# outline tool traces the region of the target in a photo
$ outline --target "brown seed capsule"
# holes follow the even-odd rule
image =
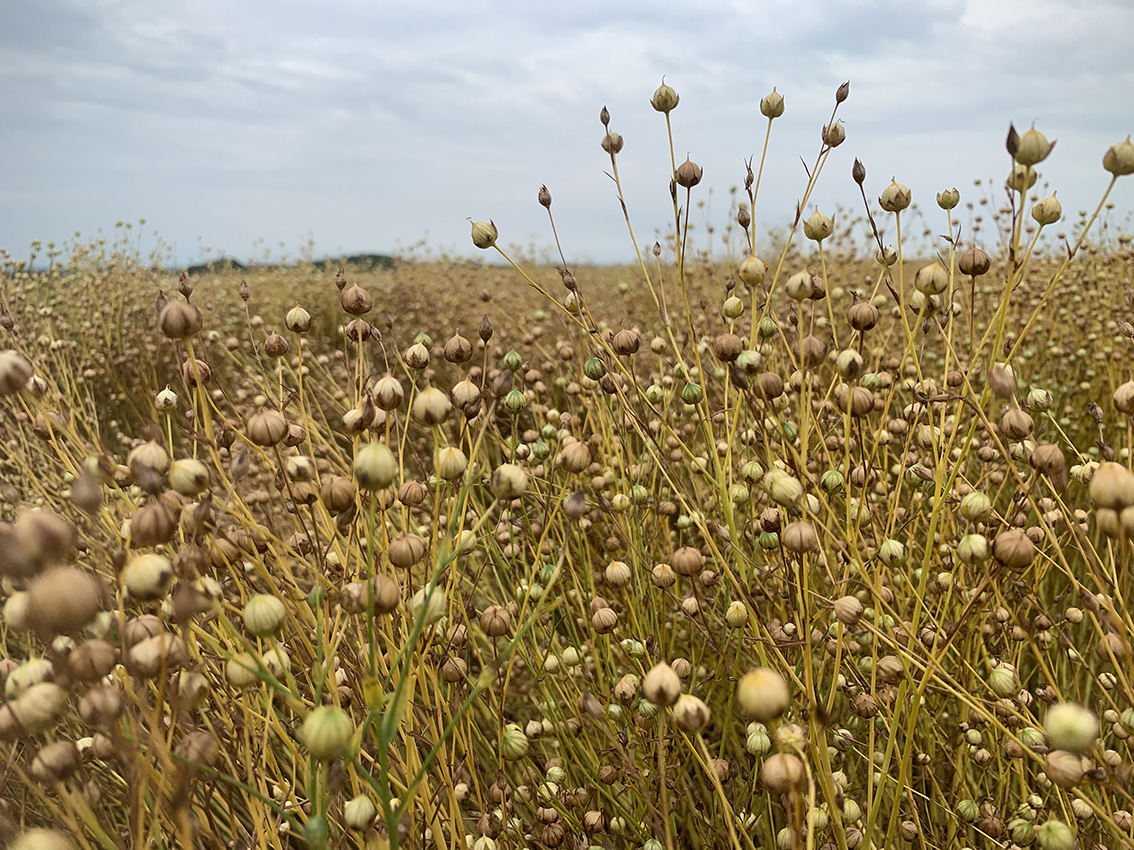
[[[689,158],[677,168],[676,175],[676,183],[682,187],[689,189],[699,184],[703,176],[703,169]]]
[[[687,576],[699,575],[703,568],[703,558],[700,551],[693,547],[683,547],[676,550],[671,558],[671,564],[674,572],[680,575]]]
[[[610,608],[601,608],[593,613],[592,618],[592,625],[596,632],[600,634],[606,634],[612,631],[617,627],[618,619],[616,612]]]
[[[991,259],[987,253],[974,246],[963,252],[958,260],[958,269],[962,274],[970,276],[981,276],[988,272],[991,266]]]
[[[622,150],[624,143],[623,137],[617,133],[608,131],[601,140],[601,146],[603,150],[612,156],[616,155]]]
[[[32,366],[23,356],[13,350],[0,351],[0,397],[14,394],[23,389],[34,373]]]
[[[898,213],[909,207],[911,200],[911,194],[909,188],[903,184],[899,184],[896,180],[892,180],[891,184],[885,189],[879,199],[879,204],[884,211]]]
[[[324,480],[319,494],[319,498],[330,513],[337,514],[349,508],[354,502],[356,491],[353,480],[344,476],[330,476]]]
[[[786,753],[776,753],[765,759],[760,772],[760,780],[773,795],[783,795],[801,787],[805,780],[805,774],[804,765],[797,756]]]
[[[511,615],[507,607],[499,605],[493,605],[485,609],[482,613],[479,620],[482,631],[488,636],[493,638],[502,636],[508,633],[511,627]]]
[[[1031,416],[1018,408],[1012,408],[1005,412],[1000,423],[1001,431],[1010,439],[1015,441],[1022,440],[1030,436],[1033,430],[1033,421]]]
[[[267,447],[273,446],[283,440],[287,431],[287,420],[282,412],[269,408],[264,408],[249,416],[247,423],[246,432],[249,439],[258,446]]]
[[[552,201],[551,195],[545,184],[541,185],[537,198],[539,203],[546,208],[550,208]]]
[[[141,678],[152,678],[163,670],[172,671],[186,662],[189,658],[187,646],[181,637],[167,633],[163,633],[143,640],[134,646],[126,653],[125,660],[126,667],[132,674]]]
[[[354,316],[360,316],[370,312],[373,308],[373,301],[369,293],[357,284],[353,284],[340,294],[340,305],[347,314]]]
[[[782,116],[784,112],[784,98],[774,88],[772,93],[765,96],[760,103],[760,111],[763,116],[772,119]]]
[[[714,352],[718,359],[724,362],[735,362],[743,350],[744,346],[743,342],[739,336],[731,333],[725,333],[718,336],[714,342]]]
[[[859,301],[851,305],[847,312],[848,322],[853,329],[860,332],[869,331],[878,324],[880,313],[877,307],[868,301]]]
[[[419,536],[415,534],[405,533],[391,540],[388,551],[390,562],[393,566],[403,569],[407,569],[420,562],[425,556],[427,549],[425,541]]]
[[[1063,750],[1054,750],[1046,754],[1044,762],[1044,773],[1052,783],[1063,788],[1072,788],[1080,783],[1084,774],[1082,757],[1077,754]]]
[[[831,148],[839,146],[845,139],[846,135],[844,125],[840,122],[834,122],[827,125],[822,129],[821,136],[823,143]]]
[[[1134,173],[1134,145],[1129,136],[1125,140],[1109,147],[1104,156],[1103,161],[1104,169],[1116,177]]]
[[[801,359],[806,366],[810,368],[815,368],[825,360],[827,349],[826,343],[821,339],[813,335],[809,335],[802,340],[800,353]]]
[[[47,570],[32,580],[27,589],[27,624],[43,637],[76,633],[88,624],[103,606],[103,588],[98,579],[79,568],[68,566],[58,566]]]
[[[39,750],[33,760],[29,771],[31,776],[39,782],[52,783],[65,781],[77,771],[80,763],[80,758],[78,749],[72,741],[58,741],[46,745]]]
[[[276,358],[282,357],[288,353],[290,349],[290,344],[286,338],[277,333],[272,333],[266,338],[264,348],[265,352],[269,357]]]
[[[698,697],[690,694],[681,694],[673,707],[673,716],[675,725],[681,730],[691,734],[698,732],[704,728],[709,721],[711,714],[709,707]]]
[[[785,550],[797,554],[813,551],[818,548],[818,538],[813,526],[808,521],[794,521],[783,529],[780,539]]]
[[[458,364],[466,362],[471,358],[472,350],[470,342],[458,333],[455,333],[446,343],[444,349],[444,357],[448,362]]]
[[[67,670],[74,679],[84,682],[95,682],[107,675],[112,671],[118,659],[118,651],[116,647],[102,640],[91,640],[80,644],[72,650],[67,659]]]
[[[993,557],[1008,569],[1018,572],[1026,569],[1033,562],[1035,555],[1035,545],[1025,533],[1017,529],[1012,529],[1000,533],[993,542],[992,551]]]
[[[200,331],[202,326],[202,317],[198,308],[187,301],[169,301],[162,310],[159,317],[159,328],[164,335],[171,339],[185,339],[191,337]]]
[[[629,356],[634,354],[639,350],[640,344],[640,339],[638,334],[631,330],[623,329],[614,334],[611,345],[616,354],[623,356]]]
[[[768,401],[773,400],[781,396],[784,390],[784,383],[782,378],[779,374],[772,372],[764,372],[759,375],[756,382],[756,389],[759,395]]]
[[[166,503],[159,501],[140,507],[131,518],[129,527],[131,548],[153,547],[170,541],[177,529],[178,514],[174,513]]]
[[[663,79],[662,84],[656,89],[651,99],[651,105],[657,111],[667,114],[673,110],[679,104],[679,95],[673,88],[665,84]]]

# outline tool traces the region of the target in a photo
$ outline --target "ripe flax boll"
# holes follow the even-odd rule
[[[763,722],[780,717],[790,704],[790,689],[785,679],[776,671],[766,668],[756,668],[742,677],[737,686],[737,698],[744,715],[758,721]]]
[[[643,680],[641,686],[643,696],[650,702],[662,708],[674,705],[680,696],[682,688],[680,679],[672,667],[664,662],[660,662],[651,668]]]

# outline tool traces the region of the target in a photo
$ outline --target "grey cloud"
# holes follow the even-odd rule
[[[799,3],[695,2],[658,8],[656,3],[495,4],[473,16],[467,3],[195,3],[89,2],[46,6],[13,0],[0,9],[0,107],[23,120],[0,124],[0,146],[15,165],[0,195],[20,204],[0,211],[0,236],[13,251],[35,238],[55,238],[145,214],[165,237],[192,251],[200,235],[210,245],[244,256],[259,236],[296,244],[309,232],[326,248],[386,250],[429,233],[436,244],[468,252],[465,216],[494,217],[510,241],[549,238],[534,192],[545,181],[555,194],[557,219],[570,251],[596,259],[624,259],[631,254],[599,141],[598,109],[606,103],[628,144],[619,164],[637,229],[649,239],[669,221],[664,121],[647,103],[663,73],[683,96],[673,120],[678,157],[688,152],[704,166],[718,228],[723,226],[728,186],[741,182],[744,158],[760,152],[765,124],[755,106],[774,84],[787,97],[788,111],[775,125],[759,214],[770,225],[789,217],[805,180],[799,157],[812,161],[839,82],[852,79],[852,97],[841,111],[849,138],[834,154],[812,202],[826,207],[854,202],[848,169],[855,155],[866,160],[875,191],[898,174],[926,205],[938,189],[1006,171],[1002,142],[1008,119],[1024,126],[1034,119],[1061,143],[1047,168],[1067,209],[1092,203],[1103,149],[1134,129],[1134,113],[1118,93],[1129,89],[1134,73],[1126,70],[1124,33],[1134,29],[1132,12],[1119,3],[1070,4],[1069,0],[968,0]],[[1132,190],[1122,185],[1115,201],[1129,207]]]

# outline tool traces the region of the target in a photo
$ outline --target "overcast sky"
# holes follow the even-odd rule
[[[786,113],[775,124],[757,216],[769,227],[788,220],[807,180],[799,157],[812,161],[839,82],[851,80],[851,98],[839,109],[847,132],[811,202],[827,212],[854,199],[850,168],[856,155],[866,164],[872,198],[895,176],[928,208],[938,190],[956,185],[965,201],[975,199],[974,177],[1004,179],[1009,164],[1002,144],[1009,120],[1022,129],[1033,123],[1060,143],[1041,170],[1071,215],[1096,203],[1109,177],[1100,166],[1105,149],[1134,131],[1134,63],[1129,62],[1134,6],[1129,0],[747,0],[512,2],[211,0],[4,0],[0,5],[0,245],[23,257],[32,239],[64,241],[113,231],[115,221],[147,218],[143,251],[152,249],[154,232],[176,247],[176,263],[196,262],[206,249],[244,259],[283,243],[293,256],[310,237],[318,255],[403,249],[425,238],[433,251],[473,255],[466,217],[496,220],[503,243],[550,243],[546,215],[535,199],[540,184],[547,183],[568,261],[617,261],[633,257],[600,142],[599,110],[605,103],[626,144],[619,161],[633,223],[648,245],[667,221],[669,165],[662,118],[648,102],[663,73],[682,98],[673,116],[676,147],[703,166],[709,221],[723,229],[730,186],[742,183],[744,158],[759,154],[765,126],[758,100],[775,86],[786,98]],[[1113,216],[1121,227],[1134,203],[1134,175],[1119,182]]]

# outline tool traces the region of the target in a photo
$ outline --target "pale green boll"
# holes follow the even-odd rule
[[[1049,747],[1054,750],[1065,750],[1077,753],[1084,753],[1092,747],[1099,733],[1099,726],[1097,718],[1094,713],[1082,706],[1074,703],[1059,703],[1049,707],[1044,720],[1044,729]]]
[[[764,476],[762,486],[771,498],[780,505],[787,506],[796,505],[803,495],[803,487],[799,480],[782,470],[773,469]]]
[[[500,743],[500,754],[506,761],[515,761],[524,757],[529,750],[530,742],[518,724],[506,724]]]
[[[363,831],[373,825],[377,814],[377,809],[374,803],[366,795],[359,795],[346,802],[344,806],[344,821],[349,828],[358,831]]]
[[[889,566],[897,566],[905,562],[906,558],[906,550],[904,544],[891,538],[886,538],[879,547],[877,558],[883,563]]]
[[[346,754],[355,731],[354,724],[349,714],[342,709],[334,706],[327,705],[318,707],[309,713],[302,726],[302,738],[307,749],[315,758],[325,761],[333,761]]]
[[[399,471],[397,461],[390,449],[383,443],[375,440],[367,443],[357,452],[353,466],[354,477],[362,489],[373,490],[384,489],[395,481]]]
[[[1054,193],[1049,196],[1036,203],[1032,208],[1031,213],[1033,219],[1042,226],[1050,225],[1059,221],[1062,217],[1062,207]]]
[[[1072,850],[1076,845],[1076,834],[1074,829],[1062,821],[1055,819],[1050,819],[1035,828],[1034,834],[1035,838],[1042,850]]]
[[[1017,671],[1012,665],[1001,663],[990,671],[988,679],[990,688],[999,698],[1012,698],[1020,692],[1021,684]]]
[[[419,589],[410,600],[408,608],[411,617],[415,620],[419,617],[423,617],[426,625],[433,625],[445,615],[447,610],[447,602],[444,592],[438,587],[425,586]]]
[[[250,632],[259,637],[265,637],[277,631],[284,621],[286,614],[286,609],[283,601],[276,597],[268,594],[257,594],[250,598],[244,607],[243,612],[244,623]]]

